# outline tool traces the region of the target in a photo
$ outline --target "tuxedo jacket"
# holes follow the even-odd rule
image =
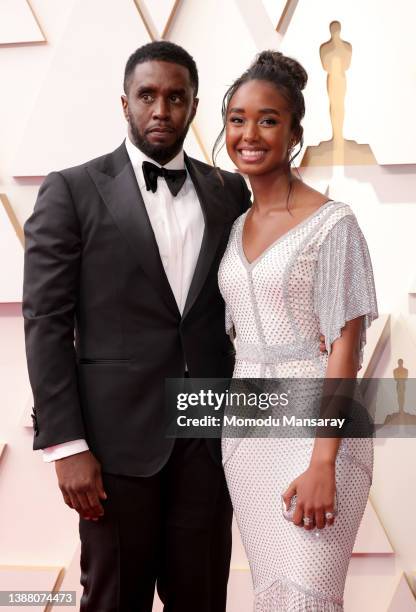
[[[23,304],[28,370],[34,397],[34,450],[84,437],[105,471],[116,474],[144,476],[156,473],[167,462],[175,440],[166,436],[165,403],[165,379],[183,377],[186,366],[191,377],[230,377],[234,366],[234,349],[225,331],[223,300],[218,288],[217,273],[233,222],[250,204],[250,194],[241,175],[215,169],[197,160],[185,157],[186,166],[195,187],[204,216],[205,228],[200,252],[183,313],[179,311],[164,270],[155,238],[124,142],[113,152],[76,167],[49,174],[41,186],[33,213],[25,224],[25,258]],[[219,440],[207,442],[219,461]]]

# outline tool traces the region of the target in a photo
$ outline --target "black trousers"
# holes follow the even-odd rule
[[[104,516],[97,522],[80,519],[81,555],[81,583],[84,588],[80,608],[80,612],[151,612],[155,586],[164,605],[164,612],[225,612],[227,585],[231,552],[231,532],[232,508],[222,468],[215,464],[209,453],[205,439],[177,439],[169,460],[159,473],[149,477],[134,477],[103,474],[104,488],[108,496],[104,503]]]

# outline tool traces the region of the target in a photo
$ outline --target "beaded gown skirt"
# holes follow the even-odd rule
[[[350,207],[340,202],[330,201],[275,242],[250,264],[245,257],[242,241],[245,214],[235,221],[219,272],[219,285],[226,304],[226,329],[236,337],[236,360],[234,378],[324,378],[328,357],[319,353],[319,332],[324,333],[328,352],[348,320],[363,316],[360,359],[361,364],[367,328],[378,315],[371,264],[366,242]],[[372,438],[343,438],[337,455],[336,478],[338,513],[334,525],[320,530],[307,531],[294,525],[282,516],[281,495],[292,481],[308,468],[314,441],[311,437],[288,438],[222,437],[223,464],[236,518],[250,566],[255,596],[255,612],[300,612],[304,611],[341,612],[346,575],[356,536],[367,501],[372,478],[373,447]]]

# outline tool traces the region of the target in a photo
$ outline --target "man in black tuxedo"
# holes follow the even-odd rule
[[[234,220],[249,207],[249,192],[241,176],[215,169],[185,155],[181,147],[197,108],[198,75],[195,63],[185,50],[169,42],[155,42],[140,48],[127,60],[122,104],[129,131],[125,142],[111,153],[70,169],[49,174],[43,183],[33,213],[25,225],[26,247],[23,309],[29,374],[34,396],[34,449],[44,449],[45,460],[54,460],[59,483],[66,504],[80,513],[82,612],[149,612],[156,583],[167,612],[224,612],[231,546],[231,507],[221,466],[219,441],[166,438],[164,424],[164,380],[169,377],[231,377],[234,359],[233,347],[224,329],[224,304],[217,285],[217,271]]]

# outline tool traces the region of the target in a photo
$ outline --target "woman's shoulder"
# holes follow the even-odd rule
[[[306,218],[310,218],[317,217],[317,221],[324,223],[329,227],[335,222],[347,215],[355,216],[352,209],[347,203],[338,200],[332,199],[326,194],[319,191],[304,183],[298,181],[295,188],[297,192],[298,207],[307,211]]]
[[[336,208],[340,208],[342,206],[346,208],[351,215],[352,211],[351,207],[347,204],[338,200],[334,200],[326,193],[321,192],[301,180],[296,178],[293,183],[293,194],[298,207],[305,209],[310,213],[314,213],[319,212],[331,207],[331,205]]]
[[[316,241],[320,250],[323,245],[336,249],[341,249],[344,244],[349,244],[348,248],[366,248],[366,240],[353,209],[351,205],[342,201],[331,200],[326,207],[328,212],[322,218]]]
[[[231,227],[229,235],[229,241],[228,239],[229,244],[235,240],[239,234],[244,223],[245,218],[249,210],[248,208],[247,210],[235,218],[235,219]]]
[[[323,228],[326,234],[327,233],[339,226],[357,225],[357,219],[351,205],[345,202],[337,200],[328,200],[326,204],[322,208],[325,213],[323,216]]]
[[[234,228],[238,226],[243,224],[246,217],[251,207],[248,207],[243,213],[236,217],[232,227]]]

